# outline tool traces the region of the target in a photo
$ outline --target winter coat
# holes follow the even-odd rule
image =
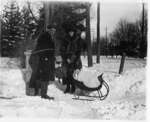
[[[45,33],[42,33],[37,41],[37,44],[35,50],[33,51],[29,60],[29,63],[32,69],[32,75],[30,81],[30,85],[28,86],[32,87],[35,87],[36,82],[38,81],[45,82],[54,81],[54,77],[55,63],[55,45],[49,33],[47,32],[43,32]]]
[[[63,41],[61,48],[61,55],[63,60],[63,64],[66,68],[67,66],[67,71],[68,73],[66,74],[72,74],[76,69],[80,69],[82,68],[82,64],[80,56],[81,56],[81,53],[84,49],[85,51],[85,45],[83,41],[80,37],[81,36],[74,35],[76,36],[70,37],[68,34]],[[68,58],[71,61],[69,62],[68,63]]]

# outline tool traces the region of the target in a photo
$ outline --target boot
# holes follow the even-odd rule
[[[47,94],[48,87],[48,83],[44,82],[42,82],[41,85],[41,98],[47,99],[51,100],[49,99],[55,99],[53,97],[49,97]]]
[[[66,79],[67,78],[63,78],[62,81],[63,86],[64,85],[67,84]]]
[[[34,96],[38,96],[39,94],[39,88],[36,87],[34,90],[35,90],[34,95]]]
[[[70,91],[70,84],[67,84],[66,91],[65,89],[64,93],[69,93]]]
[[[36,80],[35,89],[34,87],[35,91],[34,95],[36,96],[41,95],[39,93],[41,86],[41,84],[39,80],[37,82]]]
[[[75,87],[72,83],[71,85],[71,89],[70,93],[74,93],[75,91]]]

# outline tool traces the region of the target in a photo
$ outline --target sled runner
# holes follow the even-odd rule
[[[87,91],[94,92],[92,91],[97,91],[98,95],[99,95],[99,99],[102,100],[103,100],[108,96],[109,92],[109,88],[108,84],[104,81],[102,77],[104,75],[102,74],[97,77],[100,83],[99,86],[92,88],[87,86],[82,82],[75,79],[74,78],[73,82],[75,85],[77,87],[82,90]],[[101,91],[102,86],[104,86],[106,88],[107,92],[104,96]],[[79,99],[80,96],[78,94],[78,98],[74,98],[76,99]],[[88,97],[95,97],[93,96],[85,96]]]

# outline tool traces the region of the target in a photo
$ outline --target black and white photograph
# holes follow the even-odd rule
[[[147,90],[148,38],[148,2],[143,0],[121,1],[109,1],[99,0],[93,1],[87,0],[83,1],[37,0],[1,0],[0,3],[0,119],[11,118],[54,119],[58,120],[62,119],[99,120],[119,120],[146,121],[147,117]]]

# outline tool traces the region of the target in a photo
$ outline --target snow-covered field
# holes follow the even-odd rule
[[[126,58],[123,75],[119,75],[118,73],[120,62],[120,58],[111,58],[101,57],[101,61],[99,65],[95,63],[95,57],[93,57],[94,63],[93,67],[89,68],[87,66],[87,59],[82,56],[83,68],[78,78],[81,80],[83,80],[86,85],[92,86],[97,86],[97,75],[104,73],[103,78],[109,85],[110,89],[110,92],[108,96],[104,101],[101,101],[97,98],[93,98],[81,97],[80,96],[81,100],[77,100],[71,99],[76,96],[69,94],[64,94],[63,91],[65,88],[65,86],[61,86],[57,81],[49,85],[48,95],[56,97],[54,101],[51,101],[42,99],[38,96],[28,96],[25,94],[26,88],[25,83],[24,72],[22,69],[18,68],[16,59],[11,60],[7,58],[0,58],[0,118],[7,117],[19,117],[54,118],[68,118],[75,119],[73,118],[79,119],[83,118],[86,119],[90,119],[117,120],[146,120],[146,60],[136,59],[130,58]],[[90,95],[97,95],[97,92],[91,92]],[[102,88],[102,92],[106,92],[104,88]],[[75,92],[81,92],[78,88]]]

